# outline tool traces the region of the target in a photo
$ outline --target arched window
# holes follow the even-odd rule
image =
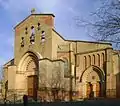
[[[101,55],[97,54],[98,60],[98,66],[100,66],[100,56]]]
[[[45,40],[45,31],[42,31],[41,35],[41,39],[43,43]]]
[[[21,40],[21,47],[24,47],[24,37],[22,37]]]
[[[92,56],[88,55],[88,61],[89,67],[91,64],[91,57]]]
[[[42,24],[38,23],[38,30],[40,30],[41,25]]]
[[[31,28],[31,35],[35,35],[35,29],[33,25]]]
[[[104,53],[102,53],[102,58],[103,64],[105,60]]]
[[[65,63],[64,64],[64,75],[65,77],[69,76],[69,64],[68,59],[64,58]]]
[[[35,31],[34,26],[31,27],[31,31],[30,42],[32,44],[34,44],[35,40]]]
[[[102,66],[103,64],[104,66],[105,57],[103,52],[101,55]]]
[[[88,68],[87,67],[87,59],[85,55],[84,57],[84,69]]]
[[[95,65],[95,55],[93,53],[93,65]]]
[[[25,30],[25,34],[28,34],[28,28],[26,26]]]

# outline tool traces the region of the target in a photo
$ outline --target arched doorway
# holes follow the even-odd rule
[[[26,92],[28,96],[35,98],[33,99],[37,98],[38,83],[38,80],[39,76],[38,78],[39,74],[39,61],[38,61],[39,59],[37,55],[36,55],[32,52],[29,52],[25,53],[25,54],[22,58],[20,62],[18,67],[18,71],[21,71],[25,74],[23,75],[25,79],[24,81],[25,85],[25,87],[24,87]],[[23,83],[22,81],[21,83]]]
[[[103,71],[104,70],[102,70],[99,68],[95,66],[91,66],[83,72],[81,76],[80,82],[84,84],[83,88],[84,88],[83,92],[85,96],[85,98],[95,97],[99,97],[103,96],[103,92],[105,91],[105,75]]]
[[[94,82],[90,81],[92,82],[87,82],[86,91],[87,98],[98,97],[102,96],[101,95],[101,83],[99,81],[97,82],[98,81]]]
[[[26,67],[27,77],[27,86],[28,96],[30,97],[37,98],[38,82],[38,66],[33,57],[28,63]]]

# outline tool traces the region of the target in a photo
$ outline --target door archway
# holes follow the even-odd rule
[[[27,52],[22,58],[20,62],[18,67],[18,71],[22,71],[22,73],[24,73],[25,80],[24,81],[26,88],[25,86],[25,90],[28,92],[25,92],[29,95],[28,96],[35,98],[37,98],[38,82],[38,80],[39,76],[38,78],[39,74],[39,59],[35,54],[31,52]]]
[[[85,70],[82,74],[80,78],[80,82],[84,83],[84,88],[87,89],[83,91],[86,98],[94,97],[98,97],[103,96],[103,92],[105,91],[105,74],[103,70],[102,71],[99,67],[93,66],[91,66]]]
[[[30,97],[37,98],[38,82],[38,66],[34,59],[33,59],[29,61],[26,67],[27,77],[27,86],[28,96]]]

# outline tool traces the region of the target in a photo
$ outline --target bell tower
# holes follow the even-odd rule
[[[54,17],[56,17],[52,14],[38,14],[36,13],[34,7],[31,11],[31,14],[17,25],[16,24],[15,31],[15,44],[14,42],[15,46],[14,52],[15,58],[15,64],[17,65],[20,61],[20,60],[25,53],[29,51],[39,53],[44,58],[50,58],[51,60],[52,56],[52,30],[54,27]]]

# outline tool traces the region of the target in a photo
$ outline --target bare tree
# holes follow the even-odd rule
[[[3,68],[4,67],[0,66],[0,80],[1,92],[2,94],[3,82]]]
[[[0,66],[0,80],[3,80],[3,68],[4,67]]]
[[[66,87],[67,83],[64,78],[64,74],[63,73],[60,65],[57,66],[55,65],[52,71],[52,75],[48,83],[49,83],[51,90],[51,92],[54,98],[54,100],[63,99],[63,101],[65,97],[64,92],[66,91]],[[60,93],[62,98],[59,97],[59,95]]]
[[[117,47],[119,47],[120,41],[120,1],[118,0],[101,0],[102,2],[102,6],[93,13],[91,15],[93,20],[90,21],[82,20],[79,18],[76,19],[77,24],[78,26],[82,26],[87,27],[88,30],[89,28],[89,35],[96,40],[101,41],[105,41],[110,42],[116,44]]]
[[[47,73],[40,73],[40,79],[39,81],[40,85],[40,89],[43,89],[45,93],[49,96],[49,100],[51,100],[55,101],[59,99],[60,101],[60,99],[64,100],[65,96],[64,93],[66,90],[67,86],[67,82],[64,78],[64,74],[62,68],[63,67],[59,64],[55,63],[55,65],[53,62],[51,72],[49,76],[49,78],[47,78]],[[46,65],[41,66],[44,67],[41,69],[45,71],[42,72],[46,72],[46,70],[48,71],[46,67],[44,66]]]
[[[3,66],[0,66],[0,84],[1,88],[0,91],[2,100],[3,99],[5,98],[5,86],[4,79]]]

